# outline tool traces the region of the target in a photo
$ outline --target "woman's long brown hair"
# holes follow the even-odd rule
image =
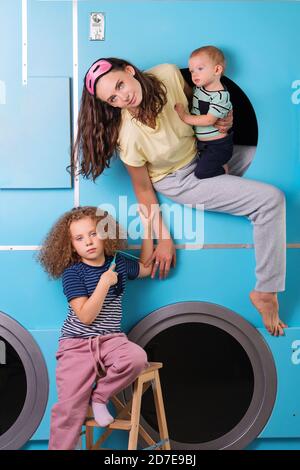
[[[113,155],[118,149],[119,130],[121,125],[121,108],[115,108],[95,97],[89,94],[84,85],[78,119],[78,131],[76,141],[72,150],[72,161],[69,168],[73,175],[79,159],[79,173],[87,178],[91,177],[94,181],[104,170],[110,166],[110,161]],[[130,66],[134,68],[135,72],[135,78],[141,83],[143,99],[140,105],[138,115],[134,118],[147,125],[156,118],[163,108],[167,101],[167,93],[164,84],[151,74],[141,72],[140,70],[125,60],[114,58],[107,58],[106,60],[112,64],[112,70],[124,70],[126,66]]]

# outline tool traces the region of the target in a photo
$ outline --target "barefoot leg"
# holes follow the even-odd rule
[[[250,299],[252,303],[259,313],[261,314],[263,322],[266,328],[270,334],[276,336],[280,336],[284,335],[284,330],[282,330],[288,326],[280,320],[278,312],[279,308],[278,301],[276,293],[268,293],[260,292],[253,290],[250,294]]]

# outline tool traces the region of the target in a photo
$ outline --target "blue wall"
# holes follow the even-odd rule
[[[97,57],[114,56],[126,58],[144,70],[158,63],[171,62],[185,68],[190,50],[205,44],[213,44],[224,49],[228,64],[226,75],[237,83],[249,97],[255,110],[259,128],[259,141],[254,161],[245,176],[277,185],[287,194],[288,243],[300,243],[300,147],[299,143],[300,93],[291,86],[300,76],[298,56],[300,4],[296,2],[114,1],[78,1],[79,94],[86,69]],[[6,104],[0,104],[0,151],[1,170],[0,181],[0,245],[39,245],[50,226],[59,215],[73,206],[74,193],[69,176],[65,169],[69,162],[70,133],[72,128],[72,2],[28,0],[28,87],[22,86],[21,63],[21,0],[0,0],[0,82],[5,82]],[[140,319],[155,309],[173,302],[187,300],[201,300],[217,303],[236,311],[259,329],[263,324],[248,300],[248,293],[254,286],[254,253],[252,249],[225,249],[178,252],[178,269],[165,281],[141,280],[131,284],[125,299],[125,327],[127,331]],[[14,317],[33,333],[42,348],[50,371],[51,391],[48,410],[55,399],[54,368],[54,351],[57,332],[66,314],[66,304],[59,282],[49,281],[34,259],[35,251],[22,250],[0,250],[0,309]],[[284,338],[271,338],[261,330],[275,357],[279,381],[278,395],[273,414],[261,437],[270,438],[300,438],[299,401],[295,392],[300,386],[299,365],[292,363],[292,342],[300,338],[300,304],[298,282],[299,278],[300,250],[289,248],[288,254],[287,291],[280,295],[282,316],[291,327]],[[96,183],[80,180],[80,205],[118,204],[118,195],[128,195],[128,204],[136,201],[128,177],[120,162],[116,161]],[[252,228],[246,220],[225,215],[205,213],[205,243],[239,244],[252,242]],[[106,15],[106,41],[89,41],[89,13],[102,10]],[[48,411],[34,439],[48,439],[49,417]],[[257,448],[268,447],[268,439],[260,439]],[[36,94],[30,102],[27,97],[33,88]]]

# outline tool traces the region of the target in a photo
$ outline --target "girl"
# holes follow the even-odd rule
[[[138,201],[149,208],[157,202],[156,191],[182,204],[203,204],[206,210],[222,212],[248,217],[254,227],[254,238],[256,254],[256,287],[250,294],[251,301],[262,316],[266,327],[272,335],[283,335],[286,325],[279,319],[277,293],[285,289],[285,259],[286,249],[285,226],[285,198],[281,191],[273,186],[227,174],[200,180],[193,175],[197,162],[195,140],[192,128],[180,120],[174,108],[177,101],[187,107],[187,100],[192,94],[176,65],[161,64],[144,73],[124,59],[107,58],[97,60],[86,73],[78,122],[78,134],[73,153],[73,171],[76,163],[76,156],[81,154],[81,164],[80,173],[95,180],[109,164],[112,155],[117,149],[130,175]],[[153,227],[159,242],[149,261],[155,260],[152,277],[159,267],[161,277],[168,274],[172,261],[175,266],[175,246],[160,216],[155,217]],[[230,170],[241,176],[247,167],[241,157],[237,163],[234,155],[229,164]],[[220,131],[226,133],[230,124],[227,118],[226,126],[222,120],[214,124]]]
[[[106,213],[99,213],[96,207],[80,207],[67,212],[54,224],[47,237],[38,257],[45,270],[54,278],[62,276],[63,288],[69,304],[69,311],[62,328],[56,357],[58,362],[56,373],[58,402],[52,407],[49,449],[75,449],[86,414],[90,397],[95,419],[100,426],[106,426],[114,420],[106,406],[110,397],[128,386],[147,365],[146,353],[142,348],[128,340],[125,334],[121,332],[122,301],[127,279],[141,278],[151,274],[151,266],[146,268],[143,263],[153,252],[153,243],[151,235],[151,221],[140,212],[145,234],[142,246],[140,262],[125,257],[116,252],[121,248],[124,249],[125,243],[121,238],[119,225]]]

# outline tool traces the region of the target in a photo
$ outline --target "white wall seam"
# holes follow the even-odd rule
[[[27,43],[28,39],[27,28],[27,0],[22,0],[22,84],[23,86],[27,86],[28,69],[27,58]]]

